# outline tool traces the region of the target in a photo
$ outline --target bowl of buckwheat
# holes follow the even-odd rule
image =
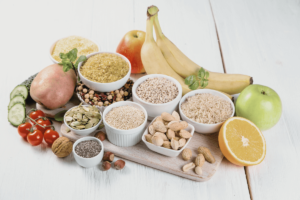
[[[132,88],[132,93],[133,101],[140,104],[146,109],[148,116],[148,120],[153,120],[157,116],[158,116],[163,112],[171,113],[178,108],[178,105],[182,96],[182,88],[179,82],[175,79],[169,76],[164,75],[160,74],[150,74],[152,75],[147,75],[140,78],[135,82]]]

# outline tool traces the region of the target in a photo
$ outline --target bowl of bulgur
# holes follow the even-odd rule
[[[233,117],[235,112],[235,108],[233,103],[229,97],[218,91],[209,89],[199,89],[190,92],[183,96],[179,104],[179,111],[181,116],[183,120],[194,126],[196,132],[204,134],[208,134],[218,132],[222,125],[228,118]]]
[[[118,146],[124,147],[133,146],[140,142],[142,135],[146,128],[147,122],[147,112],[144,107],[134,102],[128,101],[123,101],[121,102],[117,102],[106,107],[103,113],[103,123],[104,123],[108,139],[112,143]]]
[[[108,92],[112,91],[117,90],[126,84],[130,76],[131,72],[131,65],[129,60],[124,56],[118,53],[112,52],[97,52],[88,55],[86,61],[79,63],[78,68],[78,74],[82,82],[91,89],[101,92]]]
[[[146,110],[148,114],[148,120],[151,120],[158,116],[163,112],[171,113],[178,108],[178,105],[182,96],[182,88],[179,82],[175,79],[169,76],[161,74],[151,74],[142,77],[137,80],[134,84],[132,89],[132,93],[133,101],[138,103],[143,106]]]

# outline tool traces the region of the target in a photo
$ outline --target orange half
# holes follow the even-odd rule
[[[244,118],[240,117],[233,117],[225,121],[220,130],[219,135],[219,145],[221,150],[223,154],[231,163],[242,166],[247,166],[256,165],[260,163],[264,160],[266,153],[266,144],[265,139],[262,133],[256,125],[252,122]]]

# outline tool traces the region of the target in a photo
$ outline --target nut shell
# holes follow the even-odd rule
[[[55,140],[55,141],[52,145],[52,150],[55,155],[60,158],[66,157],[67,156],[72,152],[73,144],[68,138],[64,137],[59,137],[59,138]]]
[[[204,158],[203,154],[198,154],[196,158],[195,159],[195,165],[198,166],[202,167],[205,162],[205,158]]]

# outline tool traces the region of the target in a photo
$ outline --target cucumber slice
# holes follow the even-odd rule
[[[26,86],[24,85],[19,85],[17,86],[16,86],[10,94],[10,99],[11,99],[16,96],[19,95],[21,95],[25,98],[23,99],[27,99],[28,95],[28,90]]]
[[[16,104],[12,106],[10,110],[8,112],[8,120],[13,126],[17,126],[21,124],[22,124],[22,123],[25,118],[26,114],[26,110],[24,105],[20,103],[16,103]]]
[[[8,106],[8,110],[10,110],[13,105],[17,103],[21,103],[21,104],[25,105],[25,101],[23,96],[22,95],[18,95],[14,97],[13,97],[10,102]]]

